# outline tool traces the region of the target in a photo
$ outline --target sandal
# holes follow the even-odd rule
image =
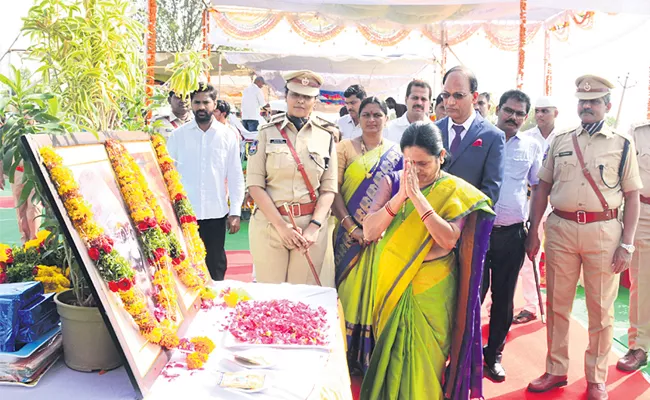
[[[522,324],[527,323],[538,318],[537,317],[536,315],[526,310],[522,310],[518,315],[513,318],[513,324]]]

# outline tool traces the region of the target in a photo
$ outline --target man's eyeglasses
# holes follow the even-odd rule
[[[451,94],[447,92],[443,92],[439,95],[445,100],[449,99],[451,97],[458,101],[464,99],[469,93],[456,92],[452,94]]]
[[[501,110],[502,111],[507,115],[509,116],[514,114],[517,118],[523,118],[527,116],[527,113],[523,111],[516,111],[508,107],[502,107]]]

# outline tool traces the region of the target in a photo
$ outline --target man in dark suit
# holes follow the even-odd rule
[[[477,91],[478,85],[476,77],[471,70],[461,66],[457,66],[449,70],[444,76],[442,95],[447,116],[436,123],[442,133],[444,146],[452,155],[451,161],[443,166],[444,170],[467,181],[483,192],[491,199],[493,204],[497,203],[504,172],[504,154],[505,134],[476,112],[474,106],[479,95]]]

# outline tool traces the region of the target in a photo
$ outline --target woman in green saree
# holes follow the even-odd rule
[[[481,396],[482,361],[481,355],[479,284],[493,216],[488,197],[461,179],[443,172],[440,168],[448,158],[439,129],[429,122],[417,122],[407,128],[401,140],[401,146],[405,159],[404,171],[390,174],[383,179],[364,225],[365,240],[379,241],[368,250],[361,261],[370,265],[371,304],[366,305],[372,316],[372,328],[377,341],[361,388],[361,399],[385,399],[431,400],[447,398],[461,400]],[[449,370],[445,376],[445,367],[450,356]]]
[[[366,269],[357,267],[358,260],[366,244],[363,238],[363,222],[381,181],[388,173],[402,168],[402,157],[398,144],[385,140],[382,133],[387,119],[387,105],[376,97],[370,97],[363,100],[359,108],[359,112],[362,135],[357,138],[342,140],[337,146],[339,174],[339,192],[336,196],[333,205],[333,213],[341,222],[336,233],[334,249],[335,269],[335,277],[341,303],[343,307],[346,323],[349,367],[353,373],[363,372],[367,368],[374,341],[370,327],[371,314],[367,313],[362,299],[369,294],[365,290],[368,286]]]

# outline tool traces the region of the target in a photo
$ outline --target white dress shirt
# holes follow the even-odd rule
[[[555,129],[553,129],[547,138],[544,138],[538,126],[536,126],[522,133],[524,136],[528,136],[534,138],[540,145],[542,149],[542,153],[545,153],[554,138],[556,133]]]
[[[242,93],[242,104],[241,108],[242,114],[242,120],[260,120],[260,110],[266,103],[262,90],[254,82],[250,86],[245,89]]]
[[[460,124],[453,123],[452,117],[448,118],[448,141],[450,148],[456,135],[456,131],[451,127],[454,125],[462,125],[465,129],[460,133],[461,143],[464,138],[476,117],[476,112],[473,112],[464,123]]]
[[[351,116],[348,114],[338,119],[338,127],[341,134],[341,139],[352,139],[358,137],[362,135],[362,131],[360,125],[355,125],[353,120]]]
[[[199,128],[195,119],[175,130],[168,140],[167,145],[170,156],[174,159],[189,200],[198,220],[222,218],[228,214],[232,216],[240,216],[244,195],[245,186],[240,157],[238,140],[232,131],[213,118],[210,128],[205,132]],[[230,210],[228,206],[228,197],[226,193],[226,179],[230,200]]]
[[[403,134],[406,129],[411,124],[407,117],[407,113],[404,113],[402,116],[396,119],[389,122],[383,133],[383,137],[399,145]]]
[[[528,183],[532,186],[539,184],[538,174],[542,161],[542,149],[536,140],[522,133],[518,133],[505,143],[505,165],[500,197],[494,208],[496,215],[494,226],[507,226],[524,222],[528,219]]]

